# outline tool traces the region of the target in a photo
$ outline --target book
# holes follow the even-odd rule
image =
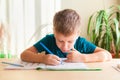
[[[17,62],[12,63],[13,65],[12,66],[10,62],[10,66],[9,63],[5,68],[5,69],[10,70],[33,70],[37,69],[50,70],[74,70],[83,69],[87,69],[88,68],[87,65],[83,64],[85,63],[79,62],[81,63],[76,63],[64,62],[65,59],[62,59],[63,63],[62,61],[62,64],[56,65],[57,66],[48,65],[41,63],[37,63],[25,62],[21,60],[15,61]],[[21,65],[23,66],[18,66],[14,65],[14,64]]]

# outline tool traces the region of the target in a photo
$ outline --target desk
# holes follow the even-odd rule
[[[98,67],[96,68],[102,68],[102,71],[49,71],[33,70],[4,70],[4,67],[8,65],[0,63],[0,80],[120,80],[120,72],[119,72],[112,68],[112,64],[114,64],[118,62],[120,62],[120,59],[114,59],[111,61],[107,62],[103,62],[89,63],[85,63],[89,66],[88,67],[94,68]],[[8,60],[12,62],[13,61],[15,61],[15,59],[0,59],[0,62],[4,61],[8,61]]]

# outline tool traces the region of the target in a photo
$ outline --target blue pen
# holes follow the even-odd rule
[[[3,64],[7,64],[20,67],[25,67],[23,65],[12,63],[6,62],[2,62]]]
[[[53,54],[44,44],[40,42],[40,44],[49,54]]]
[[[49,54],[53,54],[41,41],[40,44]],[[62,65],[62,61],[61,59],[61,63]]]

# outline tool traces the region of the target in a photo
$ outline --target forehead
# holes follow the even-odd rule
[[[55,38],[58,40],[63,40],[67,41],[70,40],[74,40],[78,37],[78,33],[74,33],[70,35],[66,36],[61,33],[54,32]]]

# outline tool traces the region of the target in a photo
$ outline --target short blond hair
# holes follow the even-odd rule
[[[68,36],[75,32],[77,29],[79,32],[80,26],[80,17],[78,13],[74,10],[70,9],[65,9],[63,10],[62,10],[56,13],[53,20],[53,26],[55,27],[53,27],[56,32],[61,33],[66,36]]]

